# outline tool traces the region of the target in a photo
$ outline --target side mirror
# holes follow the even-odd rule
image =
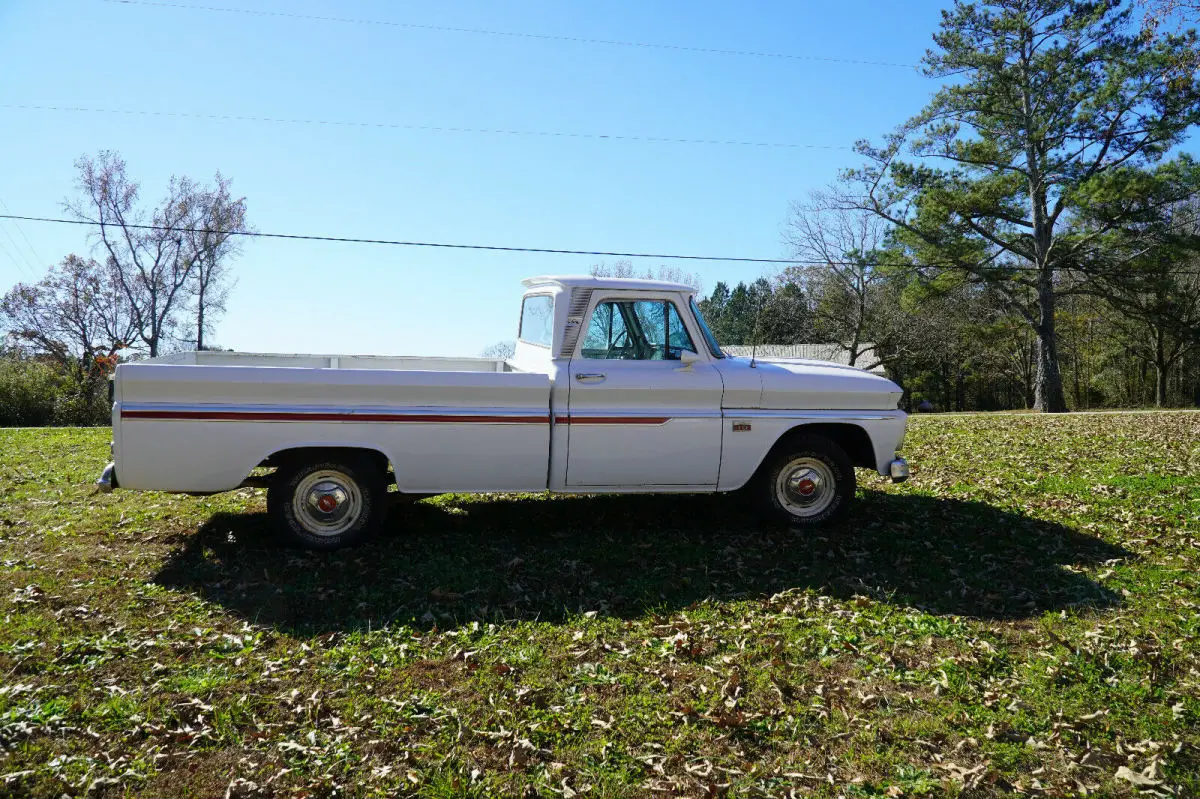
[[[702,360],[699,354],[688,350],[681,350],[679,361],[681,365],[676,371],[681,371],[690,370],[694,364]]]

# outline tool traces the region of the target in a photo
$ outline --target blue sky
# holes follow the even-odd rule
[[[844,146],[861,137],[877,137],[918,110],[937,86],[911,68],[732,55],[269,16],[95,0],[0,0],[0,105],[37,105],[455,127]],[[197,119],[0,108],[0,212],[61,217],[61,202],[73,192],[75,158],[105,147],[121,151],[149,201],[159,198],[171,173],[207,179],[219,168],[247,199],[250,221],[259,231],[517,246],[773,257],[786,256],[780,233],[790,205],[858,161],[849,150],[667,143]],[[550,273],[586,273],[597,258],[252,240],[234,266],[239,281],[213,341],[243,351],[472,355],[515,332],[521,277]],[[441,2],[197,0],[197,5],[451,27],[914,64],[930,43],[941,2],[684,2],[673,0],[607,3],[446,0]],[[70,252],[88,253],[87,231],[69,226],[0,222],[0,291],[31,277]],[[708,286],[761,276],[761,266],[708,262],[689,265]]]

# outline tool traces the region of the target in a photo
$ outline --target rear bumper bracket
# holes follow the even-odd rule
[[[96,489],[102,493],[110,493],[113,489],[118,487],[117,478],[115,468],[115,463],[110,462],[105,467],[100,477],[96,482]]]

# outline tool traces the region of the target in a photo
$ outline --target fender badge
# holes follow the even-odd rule
[[[734,422],[732,425],[732,432],[746,432],[751,431],[752,427],[750,422]]]

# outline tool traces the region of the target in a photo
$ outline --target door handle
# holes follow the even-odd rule
[[[576,373],[574,378],[578,381],[601,381],[605,379],[606,375],[603,373]]]

